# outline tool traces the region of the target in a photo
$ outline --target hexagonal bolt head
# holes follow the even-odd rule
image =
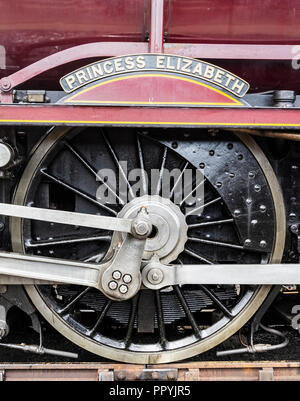
[[[132,232],[133,236],[143,238],[147,238],[150,234],[152,230],[152,225],[149,219],[148,212],[147,212],[145,207],[142,207],[137,216],[134,220],[132,224]]]
[[[149,230],[149,225],[145,222],[138,222],[134,224],[134,226],[135,232],[139,235],[146,235]]]
[[[111,290],[116,290],[118,286],[118,284],[114,281],[110,281],[108,285]]]
[[[119,280],[120,279],[122,275],[121,272],[116,270],[116,271],[113,272],[112,276],[115,280]]]
[[[122,285],[119,287],[119,291],[123,294],[127,293],[128,291],[128,287],[126,285]]]
[[[161,283],[164,277],[163,272],[159,269],[152,268],[148,273],[147,276],[148,281],[152,284],[157,284]]]
[[[126,283],[130,283],[132,280],[132,276],[129,274],[125,274],[123,277],[123,281]]]

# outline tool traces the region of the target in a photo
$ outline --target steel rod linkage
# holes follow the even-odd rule
[[[156,290],[164,287],[188,284],[239,284],[244,285],[273,284],[300,284],[300,273],[297,264],[268,264],[202,265],[163,265],[156,258],[144,267],[141,275],[142,258],[145,247],[146,239],[151,233],[152,226],[146,210],[142,207],[135,219],[129,219],[101,216],[70,212],[6,204],[1,203],[0,208],[0,214],[24,218],[112,230],[127,232],[127,236],[120,247],[114,251],[114,256],[103,264],[84,263],[10,253],[0,253],[0,284],[18,284],[59,283],[83,285],[100,289],[108,297],[115,300],[125,300],[131,298],[139,291],[142,281],[145,287]]]
[[[299,264],[240,264],[228,265],[230,264],[198,265],[164,265],[156,261],[150,263],[143,269],[142,274],[143,284],[148,288],[157,290],[161,288],[175,285],[196,284],[217,284],[232,285],[236,284],[245,285],[260,285],[291,284],[300,284],[300,277]]]
[[[136,289],[132,294],[117,298],[127,299],[133,297],[139,288],[139,272],[145,240],[140,242],[132,237],[125,240],[121,248],[110,261],[102,264],[76,262],[44,257],[22,255],[13,253],[0,253],[0,284],[34,284],[59,283],[83,285],[98,288],[111,298],[115,298],[115,290],[120,287],[120,291],[126,294],[130,282]],[[156,290],[169,286],[191,284],[232,284],[252,285],[300,284],[299,264],[263,264],[209,265],[162,265],[158,263],[149,263],[142,271],[142,280],[145,287]],[[103,276],[102,284],[99,284],[100,276]],[[102,288],[107,286],[111,289],[109,291]]]
[[[4,215],[9,216],[50,222],[62,224],[74,225],[92,228],[129,233],[138,238],[144,238],[150,233],[152,228],[150,223],[146,220],[145,215],[140,214],[140,216],[136,219],[129,219],[106,216],[101,216],[89,214],[39,208],[0,203],[0,215]]]
[[[125,232],[127,236],[120,247],[116,246],[110,253],[112,257],[101,264],[84,263],[10,253],[0,253],[0,283],[13,284],[36,284],[59,283],[82,285],[99,289],[110,298],[116,300],[125,300],[133,297],[139,290],[141,283],[140,265],[145,246],[146,238],[150,235],[152,228],[146,208],[142,206],[135,219],[125,219],[113,217],[107,217],[85,214],[6,204],[1,203],[0,208],[0,214],[37,220],[90,227]]]

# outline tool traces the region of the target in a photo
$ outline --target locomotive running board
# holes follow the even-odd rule
[[[300,284],[300,268],[299,264],[244,264],[230,265],[226,264],[214,265],[173,265],[168,266],[157,264],[155,270],[151,263],[143,269],[142,274],[143,283],[147,288],[156,289],[173,285],[196,284],[240,284],[257,285]],[[0,285],[19,284],[55,284],[59,283],[81,285],[99,288],[99,275],[103,265],[79,262],[72,261],[2,252],[0,255]],[[150,283],[148,279],[154,271],[160,270],[163,278],[161,282],[155,285]]]

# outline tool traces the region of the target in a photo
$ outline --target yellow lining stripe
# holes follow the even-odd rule
[[[132,124],[137,125],[144,124],[167,125],[204,125],[227,126],[283,126],[300,127],[300,122],[296,124],[267,123],[222,123],[200,122],[202,123],[196,122],[167,122],[137,121],[139,122],[133,121],[80,121],[74,120],[76,121],[68,120],[70,121],[58,120],[0,120],[0,122],[4,122],[39,123],[60,123],[93,124]]]
[[[243,104],[229,95],[221,91],[206,84],[188,78],[165,74],[150,74],[136,75],[114,78],[97,84],[87,88],[72,96],[64,101],[66,103],[85,103],[120,104],[143,104],[147,105],[164,104],[171,104],[178,105],[182,104],[191,105],[227,105],[229,104],[234,106],[239,105],[239,106],[243,105]],[[105,101],[79,100],[75,101],[76,97],[97,87],[105,85],[115,81],[119,81],[134,78],[144,78],[145,76],[150,77],[167,77],[167,78],[180,80],[188,82],[205,87],[226,97],[234,103],[226,103],[222,102],[218,103],[194,102],[156,102],[126,101]]]

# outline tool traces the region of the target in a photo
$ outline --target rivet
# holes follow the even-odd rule
[[[266,206],[264,205],[260,205],[260,210],[261,212],[265,212],[266,210]]]
[[[4,77],[1,81],[2,88],[5,90],[8,90],[11,86],[11,84],[8,78],[6,77]]]
[[[260,247],[265,248],[267,244],[265,240],[261,240],[260,243]]]
[[[254,187],[254,189],[256,192],[260,192],[261,188],[262,187],[258,184],[257,183]]]
[[[293,224],[290,226],[290,230],[294,233],[298,233],[298,228],[297,224]]]
[[[244,241],[244,245],[246,246],[249,246],[251,243],[251,239],[247,239]]]

